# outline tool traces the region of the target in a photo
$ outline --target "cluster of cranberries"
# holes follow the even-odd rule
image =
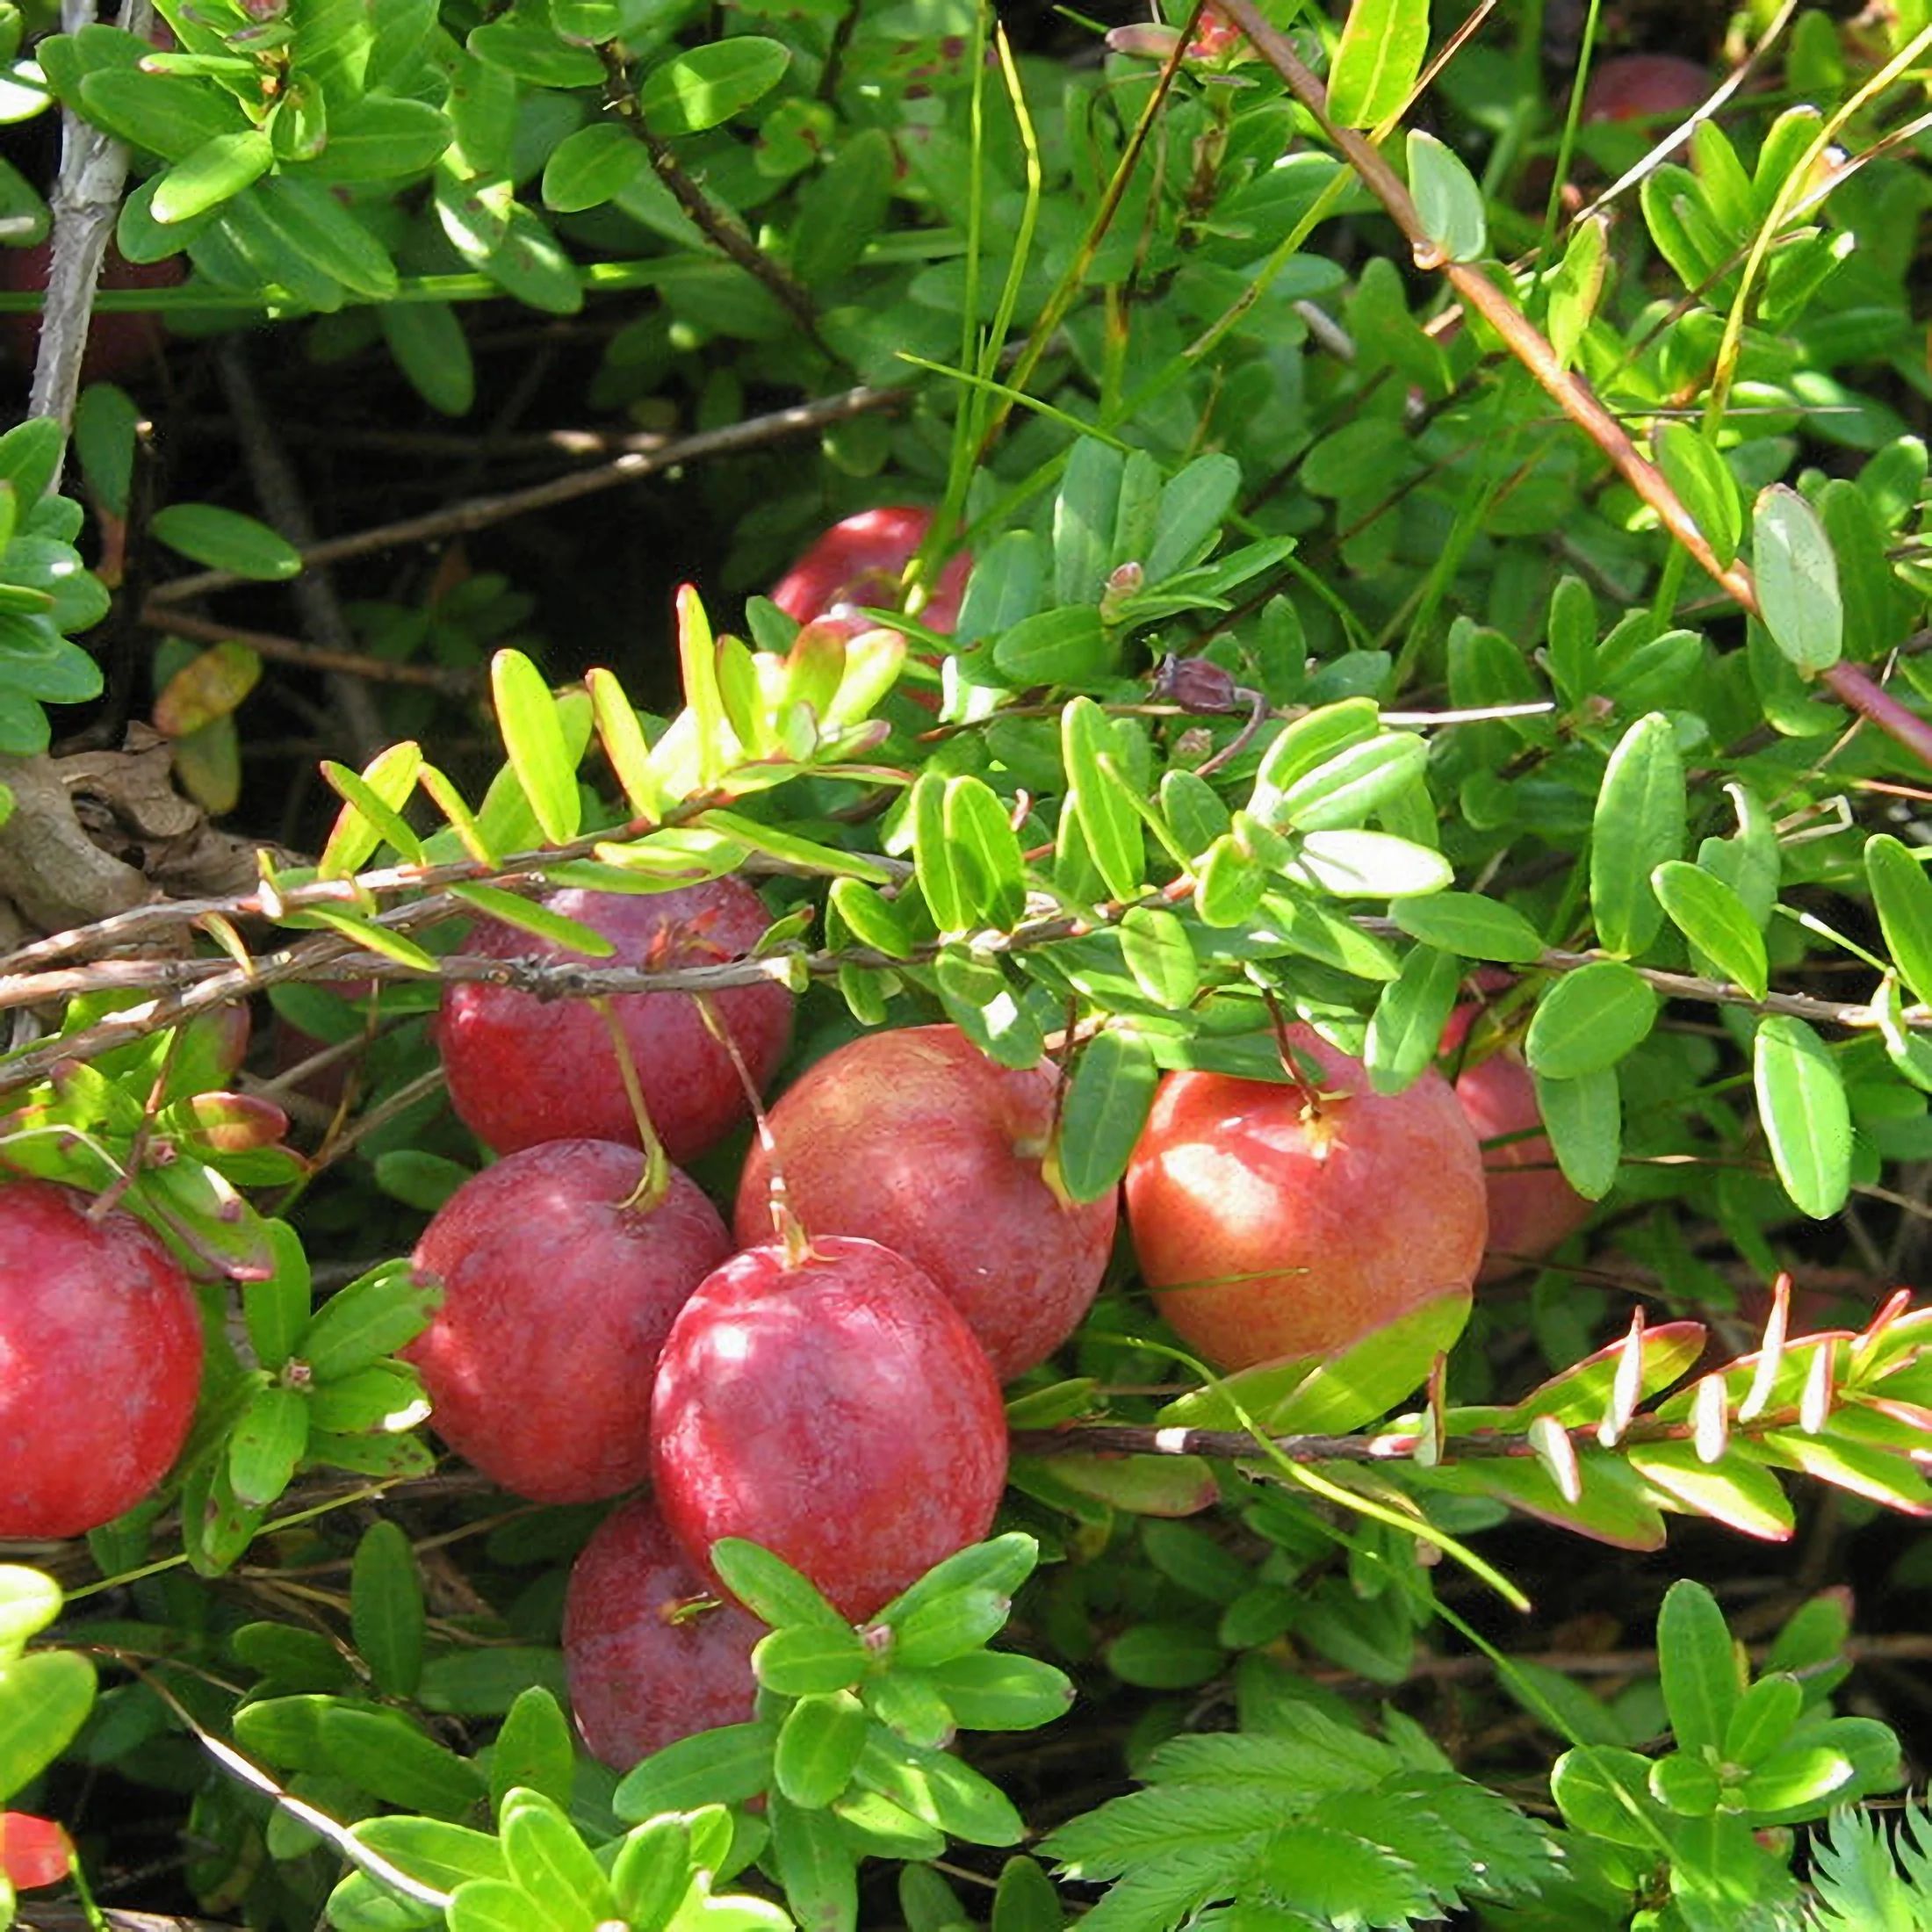
[[[1072,1332],[1095,1294],[1112,1246],[1115,1203],[1072,1204],[1046,1178],[1056,1076],[995,1066],[950,1026],[861,1036],[819,1060],[775,1106],[741,1175],[732,1231],[679,1165],[651,1172],[612,1033],[621,1035],[649,1121],[668,1153],[688,1162],[742,1120],[788,1043],[792,996],[768,981],[712,995],[710,1018],[688,993],[618,994],[607,1009],[473,984],[447,991],[439,1041],[458,1112],[503,1157],[458,1189],[424,1232],[415,1262],[444,1287],[440,1312],[411,1348],[444,1440],[508,1489],[544,1503],[594,1501],[649,1485],[652,1499],[615,1514],[581,1557],[570,1588],[565,1642],[580,1722],[593,1748],[624,1764],[703,1722],[749,1714],[753,1624],[741,1611],[704,1609],[713,1541],[743,1536],[782,1555],[854,1620],[867,1618],[933,1564],[988,1531],[1004,1486],[1007,1454],[1000,1381],[1040,1363]],[[768,922],[752,888],[729,877],[645,898],[566,891],[551,905],[615,941],[620,962],[669,964],[743,955]],[[528,936],[494,929],[472,939],[472,950],[529,954]]]
[[[782,1555],[856,1622],[991,1526],[1007,1473],[1001,1384],[1044,1362],[1079,1326],[1114,1244],[1116,1199],[1078,1204],[1056,1184],[1057,1072],[997,1066],[950,1025],[869,1034],[832,1051],[794,1081],[759,1127],[727,1224],[683,1167],[743,1124],[789,1048],[793,996],[770,978],[696,996],[665,991],[565,1001],[482,983],[446,987],[437,1031],[454,1108],[498,1159],[457,1190],[423,1233],[415,1263],[444,1290],[438,1314],[410,1348],[446,1442],[506,1489],[544,1503],[647,1495],[609,1516],[572,1573],[563,1634],[579,1727],[599,1756],[625,1766],[682,1734],[751,1714],[755,1620],[726,1600],[709,1561],[717,1539],[743,1537]],[[1507,1053],[1378,1096],[1359,1063],[1300,1026],[1287,1031],[1299,1079],[1283,1085],[1191,1071],[1164,1079],[1126,1177],[1125,1204],[1142,1273],[1176,1331],[1217,1367],[1335,1352],[1390,1322],[1548,1251],[1589,1211],[1554,1171],[1527,1071]],[[193,1415],[203,1338],[195,1294],[167,1245],[133,1216],[43,1180],[10,1184],[0,1226],[0,1538],[72,1536],[109,1520],[154,1488],[178,1453]],[[767,929],[768,911],[749,884],[732,876],[648,896],[561,890],[550,909],[602,935],[620,965],[671,967],[744,958]],[[779,601],[806,620],[857,621],[854,605],[885,602],[927,520],[901,509],[839,525],[779,588]],[[470,935],[472,954],[595,962],[489,922]],[[959,585],[942,577],[926,621],[951,624]],[[1443,1050],[1460,1054],[1474,1007],[1453,1020]]]

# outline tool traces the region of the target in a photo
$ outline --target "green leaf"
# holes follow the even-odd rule
[[[850,1626],[833,1627],[814,1622],[775,1630],[761,1640],[753,1653],[752,1663],[761,1685],[784,1697],[799,1697],[828,1694],[856,1683],[867,1672],[871,1658],[863,1641]]]
[[[954,1590],[930,1599],[909,1613],[895,1619],[891,1659],[894,1668],[923,1670],[984,1645],[1005,1626],[1013,1604],[1006,1592],[983,1585]]]
[[[610,1802],[617,1818],[634,1823],[669,1812],[688,1811],[703,1805],[739,1803],[763,1793],[771,1783],[776,1727],[761,1721],[720,1727],[681,1740],[645,1760],[619,1783]]]
[[[923,1673],[946,1703],[962,1729],[1006,1732],[1037,1728],[1065,1714],[1075,1697],[1071,1681],[1058,1669],[1034,1658],[1006,1653],[982,1650],[955,1657]]]
[[[88,1658],[72,1650],[45,1650],[18,1656],[0,1667],[0,1799],[24,1788],[57,1757],[73,1738],[93,1704],[96,1688],[95,1667]]]
[[[1554,980],[1540,998],[1525,1039],[1525,1056],[1532,1071],[1548,1080],[1572,1079],[1613,1067],[1648,1035],[1658,1015],[1657,993],[1638,970],[1618,961],[1596,961]]]
[[[1754,1048],[1754,1084],[1760,1114],[1779,1179],[1796,1207],[1813,1219],[1828,1219],[1843,1206],[1850,1187],[1852,1142],[1849,1108],[1837,1061],[1814,1031],[1803,1020],[1778,1014],[1760,1020]]]
[[[545,206],[559,213],[576,213],[601,205],[613,198],[650,165],[645,149],[630,131],[614,122],[600,120],[568,134],[551,153],[542,176],[541,194]]]
[[[1024,1835],[1024,1822],[1000,1789],[953,1757],[904,1741],[875,1726],[868,1737],[856,1773],[859,1782],[953,1837],[972,1844],[1001,1846],[1018,1842]]]
[[[1275,736],[1260,761],[1248,809],[1262,823],[1273,823],[1283,797],[1302,779],[1351,746],[1373,739],[1381,730],[1379,710],[1372,699],[1358,697],[1319,707],[1287,725]]]
[[[663,1815],[634,1828],[624,1836],[611,1866],[610,1878],[622,1918],[636,1932],[661,1932],[691,1885],[691,1828],[685,1818]]]
[[[536,666],[520,651],[507,647],[495,652],[491,664],[492,691],[498,724],[511,766],[547,839],[553,844],[566,844],[576,837],[582,823],[575,768],[551,691]]]
[[[1864,849],[1864,868],[1885,943],[1900,976],[1920,1005],[1932,1005],[1932,883],[1910,849],[1889,833],[1871,837]]]
[[[79,104],[88,119],[120,139],[175,162],[184,159],[214,139],[246,130],[248,125],[239,105],[226,91],[194,79],[144,73],[126,66],[85,73],[79,84]]]
[[[755,35],[739,35],[681,54],[651,69],[638,87],[638,104],[647,125],[661,137],[694,133],[718,126],[764,96],[782,79],[790,61],[789,50],[780,41]]]
[[[1352,0],[1329,75],[1328,105],[1330,115],[1343,126],[1370,128],[1401,113],[1414,89],[1427,50],[1430,27],[1428,0]]]
[[[391,1697],[407,1698],[415,1694],[422,1676],[426,1630],[424,1598],[415,1554],[406,1532],[392,1520],[374,1523],[358,1541],[350,1569],[350,1626],[353,1638],[378,1689]]]
[[[310,1317],[312,1286],[309,1265],[299,1235],[284,1221],[265,1218],[262,1225],[275,1272],[268,1279],[242,1285],[242,1294],[246,1332],[258,1363],[264,1368],[277,1371],[286,1362]]]
[[[919,774],[910,796],[909,812],[915,874],[921,895],[936,927],[943,934],[966,932],[974,926],[976,908],[968,890],[972,882],[963,877],[945,827],[946,778],[937,771],[929,769]]]
[[[1734,890],[1712,872],[1675,859],[1657,867],[1652,876],[1652,886],[1669,917],[1721,977],[1729,979],[1756,999],[1763,998],[1768,988],[1768,958],[1763,934]],[[1932,886],[1928,886],[1928,898],[1932,901]]]
[[[799,1807],[781,1794],[775,1794],[769,1803],[773,1854],[792,1915],[801,1932],[854,1932],[858,1923],[857,1855],[849,1848],[835,1820],[818,1811]]]
[[[1620,1162],[1622,1121],[1620,1084],[1613,1067],[1568,1078],[1554,1078],[1536,1072],[1533,1080],[1539,1111],[1562,1174],[1576,1192],[1590,1200],[1601,1200],[1614,1184]]]
[[[281,581],[300,573],[301,555],[279,534],[252,517],[205,503],[175,503],[156,512],[148,524],[152,535],[184,556],[209,567],[257,580]]]
[[[259,1506],[273,1501],[284,1492],[306,1446],[310,1424],[308,1398],[299,1388],[272,1386],[256,1389],[232,1432],[227,1447],[229,1481],[236,1501],[245,1507]]]
[[[475,373],[467,338],[451,304],[432,301],[390,302],[383,303],[377,311],[385,339],[399,369],[422,399],[441,414],[458,417],[469,412],[475,400]]]
[[[1427,761],[1427,748],[1420,736],[1407,732],[1389,732],[1345,747],[1298,779],[1282,792],[1266,821],[1277,828],[1316,832],[1360,825],[1422,777]]]
[[[1721,1756],[1727,1763],[1748,1766],[1757,1765],[1781,1748],[1797,1726],[1804,1708],[1804,1690],[1795,1676],[1786,1672],[1777,1672],[1753,1682],[1739,1698],[1728,1719],[1721,1743]]]
[[[1481,188],[1455,151],[1425,130],[1411,128],[1406,137],[1409,186],[1424,232],[1448,262],[1472,262],[1481,257],[1487,249],[1487,226]]]
[[[265,182],[254,202],[263,220],[289,248],[342,286],[373,301],[386,302],[394,296],[399,284],[395,268],[386,249],[353,211],[343,206],[328,188],[299,176],[278,175]]]
[[[1062,750],[1070,787],[1067,806],[1077,817],[1086,839],[1089,853],[1114,898],[1125,900],[1141,890],[1146,864],[1141,821],[1117,769],[1118,747],[1112,722],[1092,699],[1078,696],[1068,703],[1062,713]]]
[[[1561,261],[1547,285],[1547,330],[1560,365],[1568,369],[1597,308],[1606,278],[1606,219],[1600,214],[1579,221],[1574,228]]]
[[[1039,685],[1076,687],[1093,682],[1109,672],[1116,654],[1095,605],[1085,604],[1047,610],[1023,619],[1002,635],[993,647],[993,664],[1016,688]]]
[[[1123,959],[1139,990],[1151,1002],[1168,1013],[1182,1013],[1192,1004],[1200,987],[1199,964],[1185,924],[1176,914],[1158,906],[1136,905],[1124,914],[1118,926]]]
[[[1776,483],[1760,493],[1754,510],[1753,546],[1757,589],[1764,623],[1779,651],[1803,674],[1810,676],[1837,663],[1842,649],[1843,619],[1836,562],[1827,532],[1813,508],[1791,487]]]
[[[941,818],[955,874],[976,907],[978,923],[1000,930],[1010,930],[1024,915],[1026,905],[1022,850],[1006,804],[984,780],[970,774],[953,776],[946,782]]]
[[[1116,1023],[1102,1028],[1081,1050],[1064,1098],[1053,1154],[1060,1181],[1073,1201],[1088,1202],[1103,1199],[1119,1184],[1150,1110],[1159,1075],[1152,1048],[1144,1037],[1130,1027]]]
[[[1713,551],[1720,566],[1727,566],[1735,559],[1742,533],[1742,505],[1734,477],[1714,445],[1689,423],[1669,420],[1658,425],[1654,441],[1659,466]]]
[[[60,1612],[63,1593],[54,1579],[37,1570],[16,1564],[0,1564],[0,1662],[18,1655],[31,1637],[52,1623]]]
[[[399,1807],[450,1819],[460,1818],[487,1792],[484,1779],[473,1763],[430,1739],[400,1713],[387,1710],[359,1710],[331,1703],[319,1712],[317,1737],[328,1768],[374,1796]]]
[[[371,93],[329,111],[327,148],[302,168],[302,179],[314,185],[385,181],[422,173],[432,167],[451,145],[453,131],[449,118],[426,102],[385,94]]]
[[[833,1804],[847,1789],[869,1730],[869,1719],[858,1698],[847,1690],[831,1693],[800,1698],[781,1722],[772,1767],[777,1789],[792,1805],[819,1810]]]
[[[556,1697],[544,1686],[532,1684],[522,1690],[512,1704],[491,1748],[489,1766],[493,1808],[500,1813],[508,1792],[520,1787],[544,1792],[559,1804],[567,1805],[571,1798],[575,1755],[570,1725]]]
[[[1454,874],[1449,862],[1438,851],[1402,838],[1371,831],[1340,830],[1310,833],[1297,841],[1294,859],[1283,871],[1293,882],[1333,897],[1396,899],[1430,895],[1451,884]]]
[[[471,1879],[458,1886],[445,1912],[449,1932],[559,1932],[551,1914],[518,1885],[501,1880]]]
[[[1551,1793],[1570,1828],[1615,1843],[1661,1854],[1666,1843],[1662,1817],[1649,1788],[1650,1762],[1637,1753],[1619,1747],[1589,1745],[1565,1752],[1550,1772]]]
[[[561,1654],[554,1649],[523,1645],[501,1645],[446,1651],[426,1662],[415,1699],[424,1711],[467,1717],[492,1717],[508,1713],[526,1690],[536,1686],[561,1699],[566,1694],[566,1678]]]
[[[616,1916],[616,1902],[602,1867],[556,1799],[541,1791],[515,1787],[505,1798],[501,1829],[503,1850],[513,1880],[547,1907],[551,1916],[573,1928],[604,1922]]]
[[[1650,882],[1656,866],[1682,856],[1688,830],[1684,768],[1669,718],[1653,711],[1632,724],[1611,756],[1597,797],[1590,833],[1590,905],[1599,939],[1606,950],[1628,955],[1642,952],[1655,937],[1664,916]]]
[[[1657,1627],[1659,1666],[1666,1706],[1679,1748],[1693,1754],[1720,1747],[1743,1689],[1738,1657],[1722,1613],[1711,1592],[1701,1583],[1685,1578],[1671,1584],[1660,1611]]]
[[[426,1885],[450,1891],[471,1878],[504,1878],[508,1870],[496,1836],[443,1820],[422,1817],[382,1816],[361,1820],[350,1827],[357,1841]]]
[[[1419,945],[1409,951],[1397,978],[1383,985],[1368,1029],[1365,1061],[1374,1092],[1391,1095],[1402,1092],[1432,1065],[1455,1001],[1462,972],[1457,955]]]
[[[386,747],[358,775],[331,761],[324,761],[323,771],[344,802],[318,864],[318,876],[326,878],[349,877],[361,869],[386,840],[404,857],[420,861],[422,847],[399,810],[413,794],[422,762],[420,746],[411,739]]]
[[[1196,458],[1168,481],[1161,490],[1153,544],[1143,561],[1148,586],[1159,585],[1210,551],[1222,523],[1236,502],[1242,484],[1242,466],[1235,458],[1222,451]]]
[[[981,1543],[970,1546],[934,1566],[881,1610],[876,1619],[897,1629],[932,1604],[957,1590],[987,1589],[1011,1598],[1034,1570],[1040,1557],[1040,1545],[1033,1536],[1022,1532],[1010,1532]]]
[[[804,1625],[849,1635],[850,1625],[805,1577],[775,1554],[742,1539],[724,1538],[713,1544],[710,1554],[714,1570],[725,1587],[750,1613],[774,1628]]]
[[[335,1380],[364,1367],[399,1349],[422,1331],[441,1299],[441,1286],[417,1278],[406,1259],[383,1264],[333,1294],[309,1321],[298,1342],[296,1354],[307,1363],[316,1381]]]
[[[1395,924],[1411,937],[1464,958],[1515,963],[1532,963],[1541,959],[1545,944],[1535,928],[1513,907],[1480,895],[1451,890],[1395,904],[1390,912]]]
[[[1125,477],[1125,460],[1120,451],[1096,436],[1081,436],[1071,451],[1055,501],[1052,533],[1056,597],[1062,605],[1089,605],[1101,595],[1113,558],[1113,535],[1120,522],[1120,498]]]
[[[1631,1467],[1673,1505],[1725,1525],[1739,1532],[1778,1542],[1791,1536],[1794,1518],[1791,1506],[1774,1474],[1734,1451],[1717,1465],[1705,1464],[1691,1443],[1664,1442],[1651,1445],[1630,1444],[1625,1453]]]

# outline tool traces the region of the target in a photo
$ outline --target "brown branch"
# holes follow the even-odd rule
[[[642,451],[628,451],[608,464],[565,474],[524,489],[467,499],[437,511],[308,544],[299,550],[305,566],[317,566],[414,544],[443,540],[643,479],[701,458],[737,453],[795,436],[811,434],[829,424],[904,403],[911,393],[904,387],[860,386]],[[233,572],[209,570],[171,580],[155,588],[147,608],[155,609],[253,581]]]
[[[340,650],[278,634],[235,626],[151,602],[143,605],[138,619],[144,627],[199,641],[242,643],[263,659],[369,681],[435,688],[457,697],[474,695],[483,687],[482,673],[379,659],[357,651]]]
[[[608,42],[597,49],[606,70],[606,97],[627,130],[645,148],[657,177],[670,191],[687,217],[717,249],[761,284],[787,310],[813,345],[834,362],[844,362],[824,340],[811,297],[787,270],[760,249],[740,223],[735,213],[714,200],[684,169],[669,143],[649,128],[619,50]]]
[[[1324,88],[1299,58],[1287,37],[1264,18],[1253,0],[1220,0],[1223,9],[1272,66],[1300,104],[1312,115],[1409,242],[1417,265],[1441,272],[1467,308],[1481,315],[1569,419],[1592,441],[1681,547],[1750,615],[1763,616],[1752,574],[1741,562],[1722,565],[1690,514],[1661,472],[1644,458],[1621,424],[1575,372],[1565,369],[1548,340],[1478,265],[1448,260],[1429,233],[1404,184],[1384,156],[1356,130],[1340,126],[1329,117]],[[1823,673],[1821,681],[1846,705],[1927,763],[1932,765],[1932,725],[1881,690],[1864,667],[1842,662]]]

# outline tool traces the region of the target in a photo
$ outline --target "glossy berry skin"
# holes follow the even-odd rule
[[[565,1602],[562,1641],[571,1705],[578,1730],[591,1755],[620,1771],[694,1733],[752,1719],[757,1689],[750,1658],[766,1626],[730,1602],[678,1616],[693,1600],[713,1594],[713,1586],[691,1565],[652,1502],[639,1498],[623,1504],[603,1521],[572,1568]]]
[[[1398,1096],[1374,1095],[1361,1064],[1298,1024],[1287,1029],[1292,1044],[1322,1069],[1314,1104],[1297,1088],[1203,1072],[1177,1072],[1164,1079],[1125,1179],[1128,1215],[1136,1252],[1160,1311],[1189,1346],[1224,1370],[1284,1358],[1327,1357],[1442,1296],[1467,1304],[1485,1246],[1486,1211],[1481,1150],[1447,1083],[1431,1071]]]
[[[1116,1195],[1084,1206],[1065,1201],[1046,1184],[1042,1164],[1053,1128],[1057,1075],[1049,1065],[1022,1071],[1002,1067],[981,1054],[955,1026],[940,1025],[870,1034],[844,1044],[816,1063],[781,1097],[768,1117],[790,1208],[809,1234],[856,1234],[888,1247],[920,1267],[962,1314],[1004,1382],[1043,1360],[1071,1335],[1092,1301],[1110,1255],[1117,1215]],[[736,1206],[735,1236],[746,1247],[774,1237],[769,1207],[771,1162],[762,1143],[754,1143],[745,1165]]]
[[[437,1034],[452,1102],[464,1123],[499,1155],[562,1137],[638,1143],[638,1133],[609,1029],[599,1010],[584,998],[543,999],[521,991],[471,983],[445,986]],[[479,924],[465,949],[493,958],[525,958],[658,968],[717,963],[746,954],[771,922],[759,895],[739,879],[729,877],[643,897],[566,890],[548,897],[550,909],[602,933],[616,945],[614,955],[597,961],[494,921]],[[672,1161],[688,1164],[748,1115],[748,1103],[726,1049],[708,1031],[696,999],[682,992],[615,995],[609,1003],[629,1045],[652,1122]],[[768,1080],[789,1043],[793,998],[776,981],[720,990],[709,996],[759,1085]]]
[[[1677,55],[1657,54],[1631,54],[1610,57],[1594,67],[1586,86],[1580,114],[1584,122],[1647,120],[1672,121],[1685,119],[1708,97],[1715,85],[1709,72],[1698,63]]]
[[[1486,1283],[1507,1279],[1550,1252],[1588,1220],[1593,1206],[1569,1186],[1557,1164],[1554,1150],[1544,1134],[1532,1074],[1514,1050],[1504,1049],[1462,1069],[1455,1077],[1454,1092],[1480,1142],[1502,1143],[1482,1147],[1489,1215],[1487,1249],[1478,1280]],[[1471,1006],[1458,1009],[1444,1035],[1445,1054],[1459,1047],[1478,1008]]]
[[[0,1539],[71,1538],[106,1523],[145,1497],[166,1474],[182,1445],[194,1415],[203,1354],[203,1331],[197,1299],[184,1272],[158,1236],[134,1217],[118,1209],[94,1222],[86,1194],[51,1182],[26,1179],[0,1186]]]
[[[895,506],[870,509],[839,522],[818,537],[770,590],[771,602],[802,624],[835,613],[840,606],[895,608],[899,603],[901,573],[924,541],[932,523],[932,512],[918,507]],[[961,551],[947,561],[918,616],[930,630],[950,633],[955,624],[972,559]]]
[[[580,1502],[615,1495],[645,1480],[650,1465],[649,1390],[660,1353],[679,1308],[732,1247],[720,1215],[696,1186],[674,1167],[666,1195],[648,1212],[628,1205],[643,1176],[643,1156],[632,1147],[573,1139],[545,1143],[512,1155],[465,1182],[435,1216],[415,1252],[415,1268],[443,1283],[444,1301],[428,1328],[403,1352],[418,1368],[433,1405],[432,1425],[452,1448],[506,1489],[542,1503]]]
[[[677,1318],[661,1359],[652,1400],[654,1489],[667,1522],[694,1562],[706,1568],[712,1542],[727,1535],[752,1539],[785,1558],[853,1621],[869,1617],[934,1563],[987,1533],[1004,1486],[1008,1447],[998,1383],[963,1319],[913,1264],[872,1242],[825,1235],[796,1265],[776,1244],[737,1254],[703,1283]]]

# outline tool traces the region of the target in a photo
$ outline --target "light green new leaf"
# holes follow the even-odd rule
[[[498,723],[510,764],[546,837],[554,844],[566,844],[576,837],[581,824],[580,800],[572,757],[550,688],[533,662],[522,652],[505,647],[495,653],[491,665],[492,690]]]
[[[94,1701],[97,1677],[91,1661],[76,1651],[47,1650],[21,1655],[0,1668],[0,1799],[22,1788],[40,1774],[70,1741]]]
[[[1754,1082],[1759,1110],[1778,1177],[1794,1204],[1813,1219],[1826,1219],[1840,1211],[1849,1192],[1852,1144],[1849,1110],[1842,1075],[1831,1051],[1804,1020],[1777,1014],[1760,1021],[1754,1053]]]
[[[1328,112],[1343,126],[1369,128],[1401,112],[1411,95],[1427,51],[1430,25],[1428,0],[1353,0],[1329,75]]]

